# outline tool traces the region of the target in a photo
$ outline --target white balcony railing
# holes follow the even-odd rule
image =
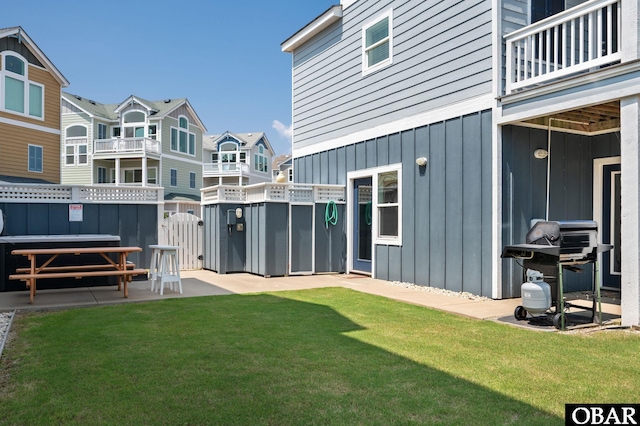
[[[135,153],[146,154],[144,153],[160,154],[161,152],[160,142],[158,140],[147,138],[114,138],[110,139],[99,139],[94,141],[94,154],[106,154],[129,153]]]
[[[617,62],[621,60],[621,19],[622,15],[621,0],[591,0],[516,31],[506,36],[506,93],[508,94],[525,87],[548,82],[552,80]]]
[[[76,186],[49,184],[7,184],[0,184],[0,202],[13,203],[27,202],[36,203],[120,203],[155,204],[163,201],[163,189],[159,187],[128,187],[109,185],[98,185]]]
[[[224,176],[245,174],[249,173],[249,165],[245,163],[204,163],[203,166],[203,177]]]
[[[261,183],[256,185],[242,186],[221,185],[201,189],[201,199],[203,205],[229,202],[236,203],[282,202],[302,204],[325,203],[329,201],[333,201],[337,203],[345,203],[345,187],[341,185],[290,184],[270,183]]]

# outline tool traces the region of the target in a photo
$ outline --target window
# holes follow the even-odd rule
[[[264,146],[260,145],[258,151],[259,152],[254,155],[254,169],[257,171],[264,172],[264,173],[268,172],[268,164],[267,158],[264,154]]]
[[[177,170],[175,169],[170,169],[170,186],[175,187],[177,186]]]
[[[120,137],[121,135],[121,128],[118,126],[112,128],[112,136],[115,137]]]
[[[373,240],[373,244],[401,246],[402,240],[402,164],[397,164],[356,171],[348,174],[349,178],[352,182],[361,181],[371,181],[364,186],[360,185],[359,198],[359,204],[366,203],[366,208],[356,212],[363,214],[364,219],[369,227],[367,233]],[[370,247],[371,240],[359,247],[360,248]],[[367,188],[369,192],[363,192],[362,188]]]
[[[4,86],[4,95],[2,101],[2,106],[4,110],[28,116],[42,119],[44,116],[44,85],[28,80],[28,69],[27,62],[16,54],[5,54],[3,57],[3,65],[0,69],[0,77]]]
[[[293,182],[293,170],[294,169],[290,168],[288,170],[288,180],[289,182]]]
[[[43,147],[34,145],[28,145],[28,170],[31,172],[43,172]]]
[[[98,128],[98,139],[107,139],[107,125],[102,123],[98,123],[97,130]]]
[[[138,168],[133,168],[129,169],[123,169],[122,173],[123,183],[130,184],[139,184],[143,182],[142,175],[142,169]],[[157,184],[157,167],[147,167],[147,184]]]
[[[149,125],[148,128],[148,138],[156,140],[157,138],[157,125]]]
[[[88,164],[88,149],[87,128],[79,125],[75,125],[67,128],[65,132],[65,165],[84,165]]]
[[[392,63],[392,11],[388,11],[387,13],[362,28],[363,73],[365,75],[368,73],[384,67]]]
[[[101,184],[104,183],[108,183],[107,180],[107,171],[106,167],[97,166],[97,183]]]
[[[195,189],[196,187],[196,173],[194,172],[190,172],[189,186],[191,189]]]
[[[382,239],[385,238],[395,238],[399,237],[399,183],[398,170],[378,174],[377,197],[378,223],[378,237]]]
[[[182,115],[179,119],[179,128],[171,127],[170,147],[172,151],[176,151],[191,155],[195,155],[195,134],[188,132],[189,124],[187,118]]]

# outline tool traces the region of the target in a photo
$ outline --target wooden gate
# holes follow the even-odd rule
[[[203,224],[202,220],[193,214],[185,213],[179,213],[164,219],[159,230],[159,244],[177,246],[179,247],[179,262],[181,270],[195,270],[202,269],[203,239]]]

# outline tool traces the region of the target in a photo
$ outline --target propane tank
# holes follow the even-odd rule
[[[527,270],[527,282],[522,284],[521,289],[522,307],[532,314],[541,314],[547,311],[551,306],[551,286],[547,283],[543,281],[543,274],[538,271],[532,270]]]

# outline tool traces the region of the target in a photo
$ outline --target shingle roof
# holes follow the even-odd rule
[[[252,147],[259,141],[264,138],[269,148],[271,148],[264,132],[242,133],[237,133],[225,132],[224,134],[214,135],[203,135],[203,148],[210,150],[217,150],[216,143],[219,139],[226,135],[228,135],[235,138],[244,144],[243,146],[248,148]]]
[[[167,201],[193,201],[200,202],[202,197],[198,196],[189,194],[171,193],[167,193],[169,194],[165,194],[164,199]]]
[[[34,178],[20,177],[12,176],[0,175],[0,182],[8,183],[12,183],[35,184],[52,184],[54,183],[42,179]]]
[[[91,114],[110,120],[118,120],[118,114],[114,111],[123,103],[111,104],[103,104],[70,93],[62,92],[63,98],[64,98]],[[156,115],[162,116],[170,112],[180,105],[186,102],[187,98],[170,99],[159,101],[149,101],[137,96],[131,96],[145,105],[157,111]]]

